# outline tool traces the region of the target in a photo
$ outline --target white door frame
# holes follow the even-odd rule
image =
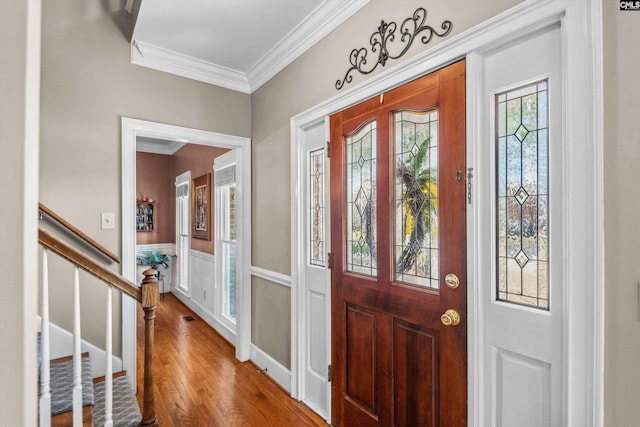
[[[238,168],[239,183],[242,187],[241,199],[244,206],[251,206],[251,140],[248,138],[182,127],[154,122],[122,117],[122,216],[121,220],[122,230],[122,275],[134,283],[140,283],[141,279],[136,277],[135,247],[136,237],[135,225],[136,175],[136,138],[141,136],[215,147],[238,149],[240,153]],[[244,209],[238,225],[238,239],[241,249],[238,254],[238,273],[240,286],[237,290],[236,358],[242,361],[248,360],[250,355],[251,329],[251,278],[250,274],[251,258],[251,209]],[[130,298],[123,296],[122,303],[122,352],[124,369],[130,372],[136,372],[136,302]],[[130,377],[135,381],[135,375]]]
[[[298,200],[303,167],[299,153],[305,129],[323,122],[327,116],[467,56],[467,165],[477,170],[482,167],[478,160],[481,132],[478,113],[480,106],[478,57],[476,53],[510,38],[557,22],[561,23],[563,40],[564,110],[565,141],[567,161],[563,169],[565,178],[563,219],[567,226],[564,234],[565,264],[564,280],[567,284],[565,299],[564,346],[566,365],[563,409],[565,426],[603,426],[604,337],[604,265],[603,162],[602,57],[602,13],[600,0],[528,0],[399,64],[392,68],[292,118],[291,133],[292,300],[292,396],[297,398],[300,392],[298,378],[304,367],[299,364],[305,332],[297,327],[304,314],[304,305],[293,303],[305,287],[301,268],[303,211]],[[480,294],[489,290],[479,288],[477,281],[481,267],[478,261],[483,250],[474,237],[480,212],[475,204],[468,211],[468,366],[469,426],[482,426],[481,388],[484,378],[478,375],[482,372],[483,316]]]
[[[296,266],[291,271],[296,273],[292,278],[292,283],[298,283],[298,286],[292,286],[291,305],[292,320],[291,327],[292,352],[291,387],[292,397],[304,402],[326,419],[327,423],[331,424],[331,396],[330,385],[327,386],[326,400],[326,408],[319,409],[314,407],[313,403],[308,401],[305,395],[306,385],[306,364],[309,359],[310,346],[306,335],[310,329],[306,317],[308,306],[307,292],[309,288],[305,282],[305,271],[308,267],[309,258],[305,236],[309,231],[305,224],[305,219],[309,214],[309,194],[305,192],[305,183],[308,179],[309,165],[308,150],[306,142],[306,131],[321,125],[324,130],[324,141],[329,141],[329,117],[325,116],[321,120],[303,128],[297,128],[297,141],[292,148],[292,192],[296,193],[294,198],[292,193],[292,211],[291,215],[293,227],[292,234],[292,262]],[[330,203],[328,179],[329,175],[330,159],[326,157],[325,150],[324,167],[325,172],[324,217],[324,229],[325,241],[329,243],[331,227],[330,218]],[[331,340],[331,305],[329,300],[324,313],[326,321],[324,326],[326,347],[325,351],[327,363],[331,362],[330,344]],[[330,300],[331,288],[330,274],[328,267],[324,267],[326,298]],[[330,247],[326,245],[324,250],[329,251]]]

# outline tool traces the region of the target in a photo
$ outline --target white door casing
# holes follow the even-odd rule
[[[555,24],[560,26],[561,45],[560,54],[561,60],[563,141],[561,194],[562,222],[561,238],[563,254],[561,278],[564,294],[554,300],[564,303],[561,327],[562,364],[560,412],[564,425],[574,427],[603,426],[603,363],[604,287],[602,155],[602,88],[601,3],[597,0],[528,0],[470,29],[448,39],[356,86],[296,116],[291,119],[292,225],[292,397],[299,397],[302,393],[299,379],[305,367],[300,355],[305,344],[304,334],[297,325],[304,317],[304,305],[299,304],[298,287],[304,279],[299,254],[304,244],[303,213],[298,202],[305,157],[301,154],[306,130],[322,122],[324,117],[462,58],[467,57],[467,166],[474,168],[472,203],[468,210],[468,285],[469,426],[488,426],[487,410],[491,414],[491,405],[482,395],[492,379],[485,375],[484,347],[486,343],[485,303],[487,290],[491,294],[493,283],[486,289],[480,279],[486,275],[485,254],[490,237],[481,235],[486,214],[475,201],[480,197],[478,185],[489,183],[489,154],[481,155],[486,148],[488,132],[481,113],[489,108],[483,89],[483,54],[508,40],[514,40]]]
[[[191,207],[191,171],[188,171],[176,177],[175,181],[176,193],[176,214],[175,212],[176,248],[177,259],[176,264],[177,270],[177,277],[176,290],[183,293],[186,297],[190,297],[189,278],[189,252],[191,248],[191,219],[190,215]]]
[[[246,207],[251,205],[251,140],[248,138],[123,117],[121,121],[122,135],[122,257],[122,275],[135,284],[141,281],[136,277],[135,247],[136,233],[135,229],[136,173],[136,138],[140,136],[214,147],[237,149],[241,160],[238,165],[238,196]],[[239,281],[245,284],[237,290],[236,358],[243,362],[250,358],[251,330],[251,291],[250,287],[251,245],[251,209],[245,209],[239,218],[238,240],[243,245],[237,261]],[[135,327],[129,327],[136,324],[136,301],[127,297],[122,297],[122,347],[124,369],[130,372],[136,372],[136,334]],[[132,384],[135,390],[135,376],[131,376]]]
[[[324,418],[330,422],[331,389],[328,377],[328,368],[331,358],[330,324],[331,319],[330,278],[327,265],[328,239],[330,235],[328,183],[329,160],[326,151],[329,130],[327,122],[323,121],[304,130],[304,146],[300,153],[303,158],[299,205],[303,212],[303,245],[298,258],[303,270],[303,279],[300,283],[297,303],[302,307],[302,314],[299,325],[300,338],[305,343],[299,355],[299,362],[304,367],[298,380],[300,395],[297,397]],[[320,227],[316,228],[317,236],[312,232],[314,221],[320,221]],[[311,241],[317,238],[318,242]]]

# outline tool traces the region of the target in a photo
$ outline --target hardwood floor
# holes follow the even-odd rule
[[[235,359],[233,347],[199,317],[170,294],[164,294],[160,301],[156,314],[154,365],[156,381],[155,406],[160,426],[217,426],[222,427],[245,426],[326,426],[325,421],[303,404],[294,400],[280,387],[250,362],[241,363]],[[138,402],[142,405],[143,379],[142,375],[144,334],[143,327],[143,311],[138,309]],[[193,316],[195,320],[187,321],[184,316]]]

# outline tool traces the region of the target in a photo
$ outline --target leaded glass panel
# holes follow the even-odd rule
[[[310,173],[309,179],[310,187],[309,213],[310,223],[310,264],[325,267],[325,253],[324,221],[325,215],[324,190],[324,147],[310,152],[309,157],[310,165],[309,169]]]
[[[438,290],[439,264],[438,235],[438,112],[435,110],[426,112],[398,112],[394,114],[395,130],[395,253],[395,280],[410,284]]]
[[[376,203],[376,121],[364,125],[356,134],[346,137],[346,195],[347,219],[346,242],[346,270],[352,272],[373,276],[377,276],[377,268]]]
[[[496,113],[497,175],[496,181],[497,189],[497,300],[549,310],[549,248],[548,149],[548,86],[545,80],[496,95]]]

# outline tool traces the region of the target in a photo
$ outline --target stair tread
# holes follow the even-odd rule
[[[142,418],[136,397],[134,392],[128,381],[128,376],[121,376],[113,379],[113,406],[112,415],[114,427],[128,427],[139,426]],[[99,382],[94,385],[95,391],[95,405],[93,411],[93,419],[95,427],[100,427],[104,425],[105,413],[105,382]]]
[[[51,414],[54,415],[73,410],[73,360],[67,360],[65,361],[57,361],[51,364],[50,369],[51,405]],[[95,401],[93,384],[91,359],[88,355],[81,357],[81,378],[83,402],[83,406],[94,405]]]

